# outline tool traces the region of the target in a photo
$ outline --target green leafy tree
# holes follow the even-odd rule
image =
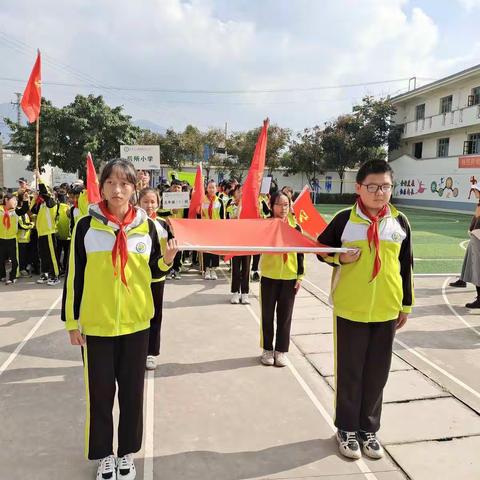
[[[106,104],[102,96],[87,95],[87,96],[77,95],[72,103],[61,108],[54,107],[51,103],[43,99],[40,120],[40,166],[48,163],[69,172],[84,171],[85,157],[89,150],[92,154],[97,169],[102,162],[119,156],[119,148],[121,144],[133,144],[142,130],[131,124],[131,117],[123,113],[123,107],[119,106],[112,108]],[[12,132],[10,148],[25,155],[31,155],[30,170],[35,167],[35,124],[28,124],[24,126],[6,120]]]

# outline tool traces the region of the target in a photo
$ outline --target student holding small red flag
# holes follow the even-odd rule
[[[357,459],[361,457],[360,443],[366,456],[376,459],[383,457],[383,448],[375,435],[380,427],[383,390],[388,378],[395,332],[404,325],[413,306],[413,259],[410,228],[407,218],[390,203],[393,181],[393,173],[389,164],[382,160],[367,161],[358,170],[355,189],[358,197],[355,205],[338,213],[318,238],[319,243],[333,247],[351,247],[353,251],[317,257],[334,266],[332,282],[332,296],[334,312],[334,344],[336,385],[335,422],[340,453],[346,457]]]

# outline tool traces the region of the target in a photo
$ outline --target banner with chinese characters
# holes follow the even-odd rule
[[[120,145],[120,154],[121,158],[127,159],[134,165],[137,170],[151,170],[160,169],[160,147],[157,145]]]

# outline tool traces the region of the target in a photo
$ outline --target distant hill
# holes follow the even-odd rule
[[[3,144],[7,144],[9,140],[10,131],[3,119],[6,117],[16,122],[17,115],[17,111],[15,106],[9,103],[0,103],[0,138]],[[144,129],[148,129],[154,132],[158,133],[165,134],[167,129],[149,120],[143,119],[133,120],[132,123],[137,126]],[[22,123],[25,123],[25,118],[22,111]]]
[[[149,120],[141,119],[137,120],[133,120],[132,123],[139,127],[143,129],[148,129],[156,133],[165,134],[165,133],[167,129]]]

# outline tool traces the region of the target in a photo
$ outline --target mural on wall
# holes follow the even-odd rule
[[[473,192],[478,189],[472,187],[477,184],[477,180],[476,180],[475,176],[471,176],[470,179],[470,183],[471,185],[470,190],[468,195],[468,199],[472,198],[471,197],[471,195]],[[474,193],[474,198],[476,198],[475,195]]]
[[[426,188],[424,182],[418,179],[417,180],[413,179],[403,179],[395,184],[395,194],[400,196],[421,194],[425,192]]]
[[[431,189],[432,193],[438,193],[439,197],[450,198],[454,198],[458,197],[459,191],[457,187],[454,187],[454,181],[452,177],[440,177],[438,184],[435,180],[431,182]]]

